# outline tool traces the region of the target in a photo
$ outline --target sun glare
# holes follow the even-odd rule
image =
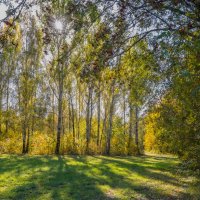
[[[63,29],[63,25],[61,21],[57,20],[55,22],[55,27],[58,31],[62,31]]]

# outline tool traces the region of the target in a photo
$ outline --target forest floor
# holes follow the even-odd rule
[[[124,157],[89,156],[27,156],[5,155],[0,155],[0,200],[8,199],[19,200],[62,200],[88,200],[131,199],[146,200],[150,199],[155,200],[171,200],[175,199],[186,200],[193,199],[191,200],[200,199],[200,186],[198,189],[198,179],[186,172],[181,172],[178,158],[167,156],[158,156]]]

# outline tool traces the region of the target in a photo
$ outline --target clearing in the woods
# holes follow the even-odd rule
[[[5,155],[0,155],[0,199],[27,200],[31,199],[36,200],[49,200],[53,199],[58,200],[74,200],[119,199],[137,199],[141,200],[152,199],[154,200],[159,199],[165,200],[178,199],[199,199],[198,192],[197,178],[186,173],[180,170],[178,158],[167,156],[152,156],[130,157],[116,157],[94,156],[27,156]]]

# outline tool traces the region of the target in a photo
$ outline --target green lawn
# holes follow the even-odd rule
[[[57,200],[64,199],[62,200],[75,199],[80,200],[87,199],[91,200],[102,199],[139,199],[139,200],[154,199],[168,200],[175,199],[185,200],[194,199],[198,199],[198,189],[191,187],[196,178],[178,172],[178,159],[171,157],[146,156],[138,157],[115,157],[93,156],[24,156],[2,155],[0,158],[0,200],[7,199],[24,200],[22,199],[45,200],[49,200],[53,199]]]

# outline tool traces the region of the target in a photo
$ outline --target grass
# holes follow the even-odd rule
[[[28,156],[0,155],[0,199],[27,200],[49,200],[53,199],[58,200],[76,200],[121,199],[136,199],[143,200],[152,199],[154,200],[159,199],[164,200],[179,199],[181,200],[198,199],[198,191],[190,189],[196,177],[187,176],[183,174],[177,173],[179,161],[177,158],[171,157],[146,156],[138,157],[116,157],[94,156]]]

